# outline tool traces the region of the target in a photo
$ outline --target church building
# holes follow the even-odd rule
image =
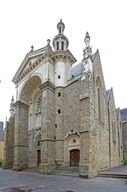
[[[79,63],[75,65],[76,59],[69,49],[69,39],[64,35],[65,25],[61,19],[57,26],[58,34],[53,38],[52,45],[48,38],[46,46],[37,50],[32,46],[30,51],[25,57],[13,78],[13,82],[16,86],[16,102],[12,97],[10,108],[10,117],[8,122],[6,122],[5,141],[5,168],[11,168],[14,170],[21,170],[29,168],[36,168],[44,174],[50,173],[57,169],[77,167],[80,176],[91,178],[97,175],[99,171],[113,167],[120,166],[123,159],[123,146],[122,127],[120,109],[116,109],[115,104],[113,89],[107,90],[106,89],[100,58],[99,51],[93,53],[90,44],[90,36],[87,31],[84,41],[83,57]]]

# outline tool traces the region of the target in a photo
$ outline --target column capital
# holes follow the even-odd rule
[[[51,82],[47,80],[47,81],[40,85],[39,88],[40,88],[42,92],[47,89],[49,89],[54,92],[55,88],[55,85]]]

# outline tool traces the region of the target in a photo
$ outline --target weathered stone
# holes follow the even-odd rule
[[[72,68],[72,65],[76,60],[72,54],[67,48],[69,43],[67,37],[63,35],[64,25],[62,21],[58,25],[58,34],[53,41],[54,52],[48,42],[47,46],[41,49],[35,51],[33,50],[27,54],[22,64],[15,75],[13,81],[17,87],[17,100],[15,106],[15,126],[10,119],[6,131],[7,137],[6,135],[5,157],[8,165],[13,163],[13,168],[16,170],[20,170],[27,167],[37,167],[42,173],[46,174],[57,168],[72,166],[79,166],[79,175],[83,177],[91,178],[97,175],[98,171],[112,167],[119,166],[123,160],[122,139],[122,125],[120,117],[117,116],[113,92],[112,90],[106,90],[101,63],[99,53],[98,51],[92,55],[92,50],[89,44],[90,42],[89,33],[86,34],[85,42],[86,46],[84,52],[84,56],[82,62]],[[14,150],[13,147],[13,136],[14,138]],[[12,147],[10,151],[9,145]],[[124,148],[126,145],[124,142]]]

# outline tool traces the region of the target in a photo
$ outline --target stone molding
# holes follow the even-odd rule
[[[87,93],[80,94],[79,99],[80,100],[82,100],[90,97],[90,93],[89,92],[85,92]]]
[[[25,147],[25,148],[29,146],[27,145],[15,144],[14,147]]]
[[[45,141],[50,141],[54,142],[55,140],[54,139],[47,138],[39,140],[42,142]]]
[[[29,110],[29,105],[28,105],[25,103],[19,100],[18,102],[17,100],[14,104],[14,107],[20,107],[26,110]]]
[[[61,60],[61,61],[65,62],[65,61],[69,60],[71,64],[75,63],[77,61],[70,51],[68,49],[65,51],[60,50],[62,51],[58,50],[60,51],[55,51],[54,58],[56,62]]]
[[[42,92],[46,90],[47,89],[49,89],[53,92],[55,92],[55,86],[52,82],[48,81],[45,82],[41,85],[38,87],[40,88]]]

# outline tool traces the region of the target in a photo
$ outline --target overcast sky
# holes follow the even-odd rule
[[[98,48],[99,50],[107,90],[108,89],[113,86],[115,98],[116,107],[125,108],[127,107],[127,92],[126,88],[127,76],[127,60],[126,62],[127,49],[127,1],[125,0],[62,0],[4,0],[0,2],[0,81],[1,79],[0,88],[0,120],[5,121],[5,117],[9,115],[9,106],[12,95],[15,95],[15,86],[11,81],[14,75],[25,56],[30,50],[31,44],[37,49],[45,46],[48,38],[52,39],[57,34],[57,30],[56,26],[61,18],[65,24],[65,34],[69,40],[69,49],[76,58],[79,63],[82,59],[85,33],[88,31],[91,38],[91,45],[94,53]]]

